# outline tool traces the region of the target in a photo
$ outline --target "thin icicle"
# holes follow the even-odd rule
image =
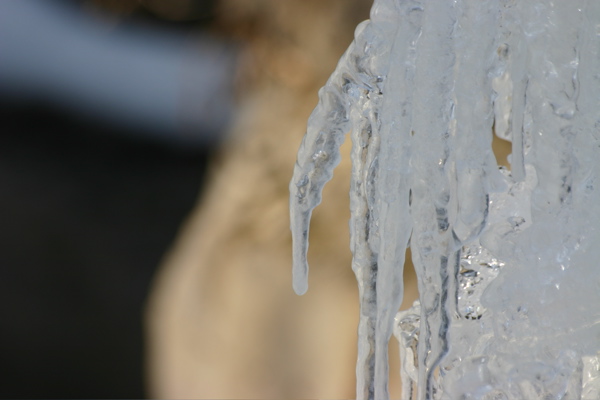
[[[377,326],[376,291],[378,236],[377,232],[378,220],[376,216],[378,210],[373,201],[377,169],[382,90],[389,63],[386,59],[390,54],[391,42],[384,40],[394,25],[381,15],[390,16],[389,9],[384,13],[378,11],[378,5],[387,5],[386,1],[379,1],[373,8],[374,22],[365,22],[357,28],[355,40],[339,64],[336,70],[321,93],[321,101],[312,115],[306,135],[299,153],[293,179],[290,185],[292,218],[292,231],[294,243],[294,288],[300,295],[306,291],[308,266],[306,260],[309,220],[312,209],[319,203],[322,187],[331,176],[331,171],[336,164],[326,163],[321,167],[314,161],[321,158],[321,145],[315,142],[335,135],[333,142],[341,144],[340,136],[348,129],[348,121],[352,122],[353,142],[353,176],[360,178],[353,180],[351,194],[352,217],[351,222],[351,246],[354,256],[353,267],[359,283],[361,314],[359,325],[359,352],[357,364],[357,392],[359,398],[374,398],[375,351],[375,331]],[[333,91],[337,104],[323,97]],[[337,118],[329,120],[325,117],[335,109]],[[306,193],[313,194],[307,200]]]
[[[357,381],[357,399],[368,399],[373,397],[374,391],[374,373],[375,355],[373,350],[375,346],[374,339],[375,320],[372,316],[375,312],[375,297],[377,270],[377,255],[372,251],[370,243],[374,235],[377,235],[376,226],[373,222],[373,211],[374,205],[369,200],[372,189],[374,175],[371,167],[379,147],[377,138],[373,132],[374,115],[370,112],[368,117],[357,116],[352,133],[353,147],[352,151],[353,169],[350,198],[351,208],[351,220],[350,224],[351,244],[353,259],[352,267],[357,278],[359,290],[360,313],[358,331],[359,342],[356,371]]]
[[[356,28],[355,39],[341,59],[336,69],[326,84],[319,92],[319,102],[309,119],[307,131],[299,150],[290,187],[290,200],[291,226],[293,245],[293,286],[297,294],[304,294],[308,287],[308,266],[307,259],[309,224],[312,211],[320,202],[322,190],[327,181],[331,179],[334,169],[340,161],[339,148],[343,142],[345,134],[351,129],[350,118],[351,109],[360,106],[361,91],[380,92],[381,79],[388,66],[386,62],[391,44],[386,39],[389,30],[394,28],[395,17],[390,20],[380,20],[376,25],[369,21],[365,21]],[[380,7],[390,6],[389,0],[377,0],[373,7],[374,12]]]
[[[378,112],[381,95],[378,89],[372,91],[364,90],[361,100],[353,110],[352,114],[352,137],[353,143],[352,154],[353,176],[350,195],[351,215],[350,228],[353,259],[352,267],[357,278],[359,289],[360,315],[358,331],[359,341],[358,356],[356,369],[357,381],[357,399],[369,399],[373,398],[374,367],[375,361],[374,355],[375,301],[377,270],[377,256],[373,249],[372,243],[377,240],[378,232],[375,211],[375,206],[372,201],[373,188],[376,177],[374,168],[379,150],[379,127]]]
[[[376,184],[375,203],[379,210],[379,229],[380,235],[377,264],[378,265],[376,302],[375,357],[375,399],[388,399],[388,343],[392,333],[394,318],[400,306],[403,296],[403,271],[406,250],[412,229],[412,223],[409,211],[410,203],[410,182],[411,124],[412,120],[416,50],[421,32],[423,5],[420,1],[404,2],[399,7],[401,22],[393,39],[391,65],[404,67],[392,70],[386,82],[382,111],[381,142],[378,166],[378,180]]]
[[[411,245],[414,249],[413,261],[418,278],[422,312],[429,317],[421,319],[419,350],[419,398],[430,398],[434,389],[434,372],[441,358],[447,351],[446,325],[448,321],[444,309],[444,301],[448,299],[446,281],[452,274],[447,273],[453,258],[448,256],[448,251],[453,246],[448,211],[451,206],[449,149],[450,131],[454,105],[451,94],[455,61],[452,38],[456,27],[457,4],[443,0],[426,2],[423,20],[423,29],[417,54],[415,85],[419,89],[415,94],[415,103],[413,119],[413,145],[411,163],[413,169],[412,180],[412,200],[411,211],[414,223]]]
[[[348,78],[354,76],[351,70],[356,53],[360,51],[353,42],[340,61],[335,71],[326,84],[319,92],[319,102],[309,119],[307,130],[299,150],[293,176],[290,185],[290,202],[291,226],[293,245],[293,286],[296,293],[300,295],[304,294],[308,288],[308,268],[307,255],[310,218],[313,210],[320,202],[323,187],[332,177],[334,168],[339,164],[340,158],[339,149],[344,140],[344,136],[350,129],[349,111],[350,103],[350,98],[347,85],[351,83]],[[360,26],[356,31],[363,30]]]
[[[291,227],[293,242],[293,287],[297,294],[304,294],[308,287],[308,266],[307,259],[309,224],[312,211],[320,202],[322,190],[326,182],[332,178],[333,170],[340,160],[339,148],[343,142],[345,134],[349,128],[347,105],[340,91],[340,86],[336,81],[338,76],[334,75],[319,94],[319,104],[311,115],[306,135],[302,141],[290,186]]]
[[[355,45],[367,51],[356,59],[354,76],[359,77],[359,81],[347,82],[353,90],[359,93],[354,98],[351,114],[353,148],[352,152],[353,178],[351,184],[351,218],[350,225],[353,260],[352,268],[357,278],[359,288],[360,314],[358,331],[359,343],[356,371],[358,399],[376,399],[375,371],[378,361],[375,352],[376,347],[377,311],[377,294],[379,226],[378,208],[374,200],[375,184],[378,178],[378,156],[380,148],[381,107],[389,64],[388,60],[391,44],[382,42],[391,26],[384,21],[380,22],[377,18],[377,7],[374,7],[373,19],[356,38]],[[393,10],[385,10],[388,17]]]

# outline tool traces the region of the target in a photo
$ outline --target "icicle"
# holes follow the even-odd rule
[[[359,340],[358,358],[356,370],[357,376],[357,399],[363,399],[372,398],[374,391],[373,382],[374,372],[373,368],[375,361],[373,350],[374,346],[374,332],[376,320],[374,315],[377,271],[377,256],[372,244],[378,238],[377,222],[372,193],[376,177],[374,167],[377,163],[377,155],[379,148],[379,131],[378,110],[381,97],[379,89],[375,87],[376,92],[366,89],[361,97],[362,103],[353,113],[353,130],[352,134],[353,146],[352,152],[353,170],[350,199],[351,203],[351,220],[350,224],[351,238],[351,247],[353,254],[353,268],[359,284],[360,316],[358,332]]]
[[[356,371],[357,381],[357,399],[373,399],[375,394],[375,366],[378,361],[375,354],[376,342],[375,334],[377,326],[376,304],[378,267],[377,258],[379,237],[377,207],[374,201],[375,184],[377,177],[378,156],[380,148],[381,106],[384,87],[389,64],[390,45],[382,42],[387,33],[385,23],[377,25],[372,20],[356,38],[355,43],[359,48],[365,48],[365,53],[356,57],[355,71],[360,80],[353,82],[354,89],[359,91],[360,95],[355,97],[352,115],[352,133],[353,147],[352,152],[353,178],[351,182],[351,218],[350,225],[353,260],[352,268],[357,278],[359,288],[360,314],[358,331],[359,343]],[[379,52],[379,58],[375,57],[375,52]]]
[[[394,317],[401,304],[403,295],[403,268],[405,260],[405,254],[412,228],[412,223],[409,211],[411,191],[410,185],[411,119],[412,121],[416,49],[421,33],[423,6],[421,2],[413,1],[399,4],[400,22],[393,40],[391,63],[395,68],[391,69],[385,84],[383,106],[381,112],[381,142],[377,166],[378,170],[374,202],[378,208],[379,227],[378,270],[376,285],[376,312],[377,324],[375,332],[375,374],[374,378],[375,394],[374,398],[388,398],[388,344],[393,328]]]
[[[451,91],[454,85],[453,71],[456,61],[452,40],[457,23],[457,12],[456,3],[441,0],[427,2],[423,22],[423,29],[417,52],[415,85],[418,89],[416,93],[412,128],[414,132],[411,165],[413,169],[412,178],[412,197],[411,211],[414,223],[411,245],[414,251],[413,261],[419,282],[422,314],[429,316],[421,320],[418,355],[419,363],[419,396],[432,397],[434,372],[440,360],[447,351],[448,344],[446,335],[448,320],[445,308],[448,297],[447,280],[451,279],[454,259],[448,252],[454,245],[451,231],[449,211],[453,207],[450,188],[451,163],[449,150],[455,106]]]
[[[311,211],[320,201],[321,191],[339,157],[338,148],[346,131],[352,129],[351,246],[360,299],[359,346],[357,366],[357,399],[384,399],[388,397],[387,344],[393,329],[401,345],[403,396],[424,399],[469,398],[575,398],[599,392],[599,379],[591,372],[600,361],[596,339],[600,334],[600,313],[581,304],[600,304],[598,259],[600,255],[598,223],[600,166],[598,160],[600,93],[600,3],[593,0],[554,1],[546,0],[376,0],[369,21],[358,26],[354,41],[320,95],[320,102],[311,117],[290,186],[294,261],[294,289],[299,293],[306,291],[308,225]],[[404,253],[410,240],[421,300],[410,310],[395,315],[402,300]],[[498,169],[490,143],[493,129],[500,138],[513,140],[512,171]]]
[[[339,64],[336,70],[322,91],[320,103],[309,121],[309,127],[299,154],[290,189],[291,193],[292,231],[294,243],[294,288],[300,295],[307,290],[307,269],[306,254],[310,213],[320,200],[320,193],[335,164],[328,163],[326,172],[315,171],[314,155],[319,153],[321,145],[314,143],[320,137],[311,133],[318,129],[322,137],[338,136],[348,129],[348,120],[352,122],[353,152],[353,179],[351,193],[351,247],[354,255],[353,268],[358,280],[361,310],[359,326],[359,351],[357,365],[357,398],[375,398],[375,368],[383,362],[387,364],[387,348],[388,334],[384,344],[377,345],[377,331],[381,330],[378,320],[376,279],[378,272],[377,254],[379,250],[378,220],[375,202],[375,183],[378,171],[379,137],[382,92],[389,65],[388,58],[392,42],[384,39],[397,28],[392,22],[398,21],[394,10],[386,9],[387,2],[379,1],[373,8],[373,22],[365,22],[357,28],[355,40]],[[324,122],[323,110],[343,108],[344,118]],[[323,100],[323,91],[328,90],[335,91],[339,103],[332,107]],[[389,312],[387,325],[390,333],[395,310]],[[376,348],[385,348],[385,357],[376,357]],[[305,201],[306,191],[314,193],[311,199]],[[387,366],[383,370],[387,386]],[[314,181],[311,189],[304,189]],[[335,143],[342,144],[338,138]],[[305,150],[308,145],[311,151]]]
[[[340,62],[337,69],[324,87],[319,91],[319,103],[310,117],[306,134],[300,147],[290,187],[291,228],[293,243],[293,287],[297,294],[304,294],[308,287],[308,266],[307,259],[309,224],[312,211],[320,202],[322,190],[326,182],[332,178],[333,170],[340,160],[339,149],[350,126],[348,116],[348,104],[342,92],[343,71],[352,55],[352,46]]]

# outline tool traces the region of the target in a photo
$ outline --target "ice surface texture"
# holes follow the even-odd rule
[[[600,393],[600,232],[600,198],[597,186],[600,172],[600,2],[596,0],[375,0],[369,20],[359,25],[352,43],[319,96],[320,101],[309,120],[290,185],[294,288],[300,295],[307,290],[307,252],[310,214],[320,201],[322,189],[339,161],[339,148],[347,132],[352,136],[351,245],[360,298],[359,347],[357,367],[357,399],[383,399],[388,397],[387,345],[393,330],[401,344],[403,395],[405,399],[596,399]],[[420,303],[396,316],[403,294],[402,274],[405,250],[410,243],[419,285]],[[511,171],[499,169],[492,150],[492,133],[512,142]]]

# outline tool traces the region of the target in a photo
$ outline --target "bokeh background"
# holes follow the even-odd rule
[[[5,398],[144,398],[142,310],[154,271],[201,190],[207,157],[213,151],[215,142],[184,138],[188,131],[169,120],[171,111],[151,115],[154,109],[168,108],[170,100],[137,108],[130,103],[143,102],[143,88],[155,86],[151,93],[181,86],[181,75],[170,72],[185,54],[182,49],[204,32],[212,18],[213,4],[209,1],[194,2],[84,1],[6,1],[0,3],[0,332],[0,397]],[[158,65],[141,83],[136,76],[145,72],[134,69],[142,62]],[[196,136],[211,135],[201,123],[195,123]],[[207,127],[221,135],[225,125]],[[128,49],[125,40],[143,50]]]

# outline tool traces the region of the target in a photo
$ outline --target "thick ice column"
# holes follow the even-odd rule
[[[358,27],[355,40],[321,94],[320,104],[312,115],[292,182],[292,229],[295,239],[295,290],[306,290],[306,244],[310,211],[318,203],[322,186],[330,176],[344,132],[352,127],[351,245],[360,295],[359,352],[357,366],[357,398],[387,398],[387,342],[392,331],[392,318],[403,298],[402,272],[406,245],[410,242],[419,284],[420,304],[396,317],[395,332],[402,347],[404,395],[413,397],[416,386],[418,399],[490,399],[597,398],[600,391],[600,309],[600,269],[596,266],[600,253],[600,195],[598,189],[600,178],[600,2],[593,0],[553,1],[547,0],[431,0],[425,1],[376,0],[371,20]],[[498,167],[491,146],[492,132],[514,143],[510,171]]]

